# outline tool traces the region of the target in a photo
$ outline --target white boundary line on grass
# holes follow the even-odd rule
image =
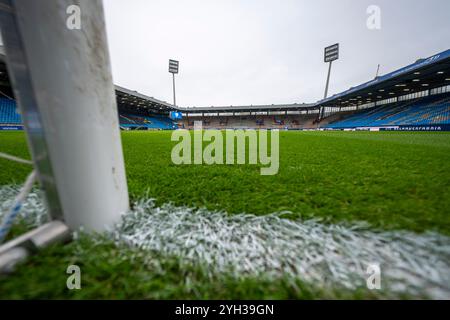
[[[364,223],[330,224],[315,220],[300,221],[283,218],[283,213],[256,216],[248,214],[228,215],[222,212],[212,212],[205,209],[194,209],[167,204],[157,208],[151,200],[142,200],[134,205],[134,209],[123,216],[122,222],[110,233],[118,243],[126,243],[144,250],[157,252],[163,255],[178,257],[182,261],[200,266],[212,275],[225,273],[239,278],[259,276],[272,278],[289,277],[299,279],[323,289],[331,288],[366,289],[367,267],[377,263],[380,267],[382,296],[399,297],[403,294],[441,299],[450,299],[450,237],[433,232],[418,234],[407,231],[391,231],[375,230]],[[21,216],[34,226],[46,221],[46,213],[41,198],[35,193],[31,193],[24,205]],[[13,200],[18,188],[0,187],[1,213]]]
[[[246,214],[228,215],[222,212],[212,212],[205,209],[196,210],[184,207],[178,207],[168,204],[157,208],[151,200],[135,203],[134,210],[125,216],[115,232],[116,238],[143,249],[178,257],[183,260],[206,265],[209,272],[216,273],[230,273],[240,277],[251,276],[294,277],[324,288],[346,288],[351,289],[366,288],[367,268],[375,264],[381,267],[382,288],[394,294],[407,293],[416,296],[426,295],[432,298],[450,298],[450,238],[437,233],[429,232],[421,235],[406,231],[387,231],[373,230],[364,223],[333,224],[323,223],[319,220],[310,220],[302,221],[283,218],[283,212],[260,216]]]

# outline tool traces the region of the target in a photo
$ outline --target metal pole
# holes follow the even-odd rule
[[[57,187],[56,200],[49,196],[49,190],[45,189],[50,207],[57,207],[59,199],[65,221],[72,230],[84,225],[87,230],[103,231],[118,221],[122,213],[128,210],[129,204],[117,109],[106,36],[102,0],[58,0],[56,5],[55,1],[0,0],[2,31],[8,60],[14,63],[9,66],[15,92],[22,110],[28,135],[32,136],[37,128],[42,140],[29,139],[33,152],[33,158],[40,174],[40,181]],[[69,16],[65,10],[75,4],[80,7],[81,19],[81,30],[68,28],[67,23]],[[49,159],[46,163],[52,170],[43,171],[44,165],[39,165],[42,157]],[[9,32],[16,29],[15,34]]]
[[[54,243],[68,241],[71,237],[71,233],[68,227],[60,221],[51,221],[16,238],[0,246],[0,274],[4,273],[8,273],[14,270],[15,265],[24,260],[29,256],[37,252],[37,250],[43,249]]]
[[[380,68],[380,64],[378,64],[377,69],[377,70],[376,74],[375,79],[378,78]]]
[[[332,61],[330,61],[329,66],[328,74],[327,79],[325,91],[324,98],[325,99],[327,98],[329,85],[330,76],[332,64]]]
[[[175,84],[175,75],[176,74],[172,73],[173,77],[173,102],[174,100],[173,105],[176,106],[176,99]]]
[[[329,67],[328,72],[326,84],[324,98],[325,99],[327,98],[329,85],[331,70],[332,65],[332,61],[329,62]],[[320,121],[323,119],[324,115],[324,108],[323,106],[319,109],[319,113],[318,120]]]

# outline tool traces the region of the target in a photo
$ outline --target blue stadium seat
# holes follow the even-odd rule
[[[176,129],[177,127],[176,123],[171,120],[170,118],[162,116],[144,116],[136,115],[125,113],[119,112],[120,127],[137,128],[164,129]],[[17,111],[16,101],[4,98],[0,98],[0,125],[18,125],[22,124],[22,120],[20,116]]]
[[[125,128],[146,129],[159,129],[164,130],[175,129],[178,127],[174,121],[167,117],[161,116],[149,116],[135,115],[128,113],[119,113],[120,122],[120,126]]]
[[[423,98],[391,104],[357,112],[347,116],[339,120],[324,126],[327,128],[338,129],[364,127],[376,127],[406,125],[423,125],[450,124],[450,95],[439,96],[430,96]]]
[[[15,101],[13,100],[8,99],[4,98],[0,98],[0,124],[10,124],[17,125],[22,123],[21,117],[20,116],[17,112],[17,107]]]

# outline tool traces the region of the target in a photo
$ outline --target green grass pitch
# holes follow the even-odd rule
[[[171,132],[122,132],[129,192],[133,201],[148,196],[156,199],[158,205],[170,203],[225,211],[230,214],[249,213],[260,215],[287,210],[292,212],[289,217],[295,219],[323,218],[325,223],[366,221],[374,228],[393,230],[408,230],[420,233],[431,230],[450,236],[450,133],[292,132],[280,132],[280,172],[273,176],[261,176],[258,165],[175,165],[171,163],[171,150],[175,143],[170,141]],[[26,262],[12,276],[0,278],[0,298],[238,298],[369,298],[374,295],[369,292],[326,291],[300,282],[287,279],[276,281],[253,279],[237,280],[226,276],[216,280],[205,277],[200,270],[182,268],[175,257],[160,257],[155,253],[135,252],[127,248],[118,248],[109,241],[97,241],[99,236],[85,236],[67,245],[50,248]],[[29,159],[24,132],[6,132],[0,134],[0,151]],[[0,159],[0,185],[21,184],[30,170],[29,166]],[[74,263],[82,264],[85,276],[83,290],[67,291],[65,267]],[[21,229],[18,225],[15,232]]]

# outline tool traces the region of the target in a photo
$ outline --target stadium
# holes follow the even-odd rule
[[[115,86],[116,98],[119,112],[120,128],[124,130],[172,130],[176,128],[194,129],[194,121],[201,121],[205,129],[247,129],[318,130],[417,131],[450,131],[450,81],[449,77],[450,59],[450,49],[424,59],[418,59],[415,63],[372,80],[326,99],[313,103],[277,105],[180,108],[159,100],[119,86]],[[3,93],[1,115],[1,130],[23,130],[22,122],[14,100],[10,97],[12,93],[6,70],[5,56],[1,55],[1,62]],[[174,112],[182,113],[182,120],[172,120],[170,114]]]
[[[450,49],[411,61],[404,60],[404,66],[360,83],[348,83],[352,88],[316,101],[285,104],[184,107],[113,83],[111,77],[103,21],[89,22],[84,34],[95,33],[102,53],[91,54],[91,43],[81,36],[64,33],[65,41],[53,30],[63,17],[55,12],[55,19],[42,19],[43,10],[57,10],[19,1],[8,1],[10,10],[0,7],[1,26],[4,43],[0,52],[0,299],[450,299],[450,133]],[[174,134],[183,131],[195,137],[199,122],[203,129],[200,134],[257,131],[256,140],[264,133],[271,134],[271,143],[279,135],[279,168],[276,175],[260,175],[263,164],[247,162],[228,166],[222,158],[213,164],[181,165],[173,162]],[[44,44],[34,40],[39,34],[31,27],[38,20],[48,37]],[[102,12],[102,1],[80,2],[90,12]],[[70,270],[81,271],[81,282],[69,287]],[[16,11],[29,18],[29,24],[15,17]],[[67,70],[77,70],[72,77],[62,78]],[[244,149],[250,153],[251,143],[244,138]],[[370,284],[374,273],[382,277]],[[47,54],[54,45],[54,55]],[[76,40],[79,48],[70,47]]]

